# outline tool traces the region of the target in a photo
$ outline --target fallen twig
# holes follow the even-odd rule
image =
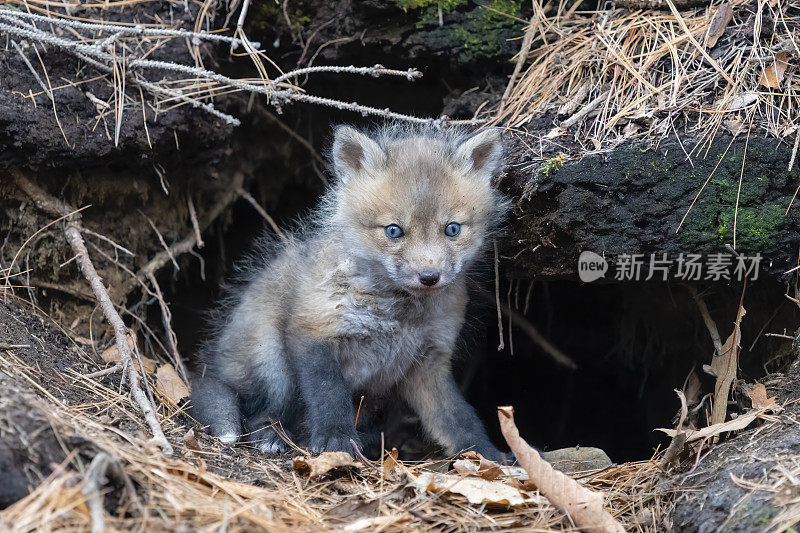
[[[65,236],[77,257],[78,264],[82,273],[89,283],[106,319],[114,330],[116,343],[122,367],[127,370],[127,378],[133,398],[143,414],[153,434],[153,440],[166,456],[174,452],[166,438],[156,414],[156,409],[140,387],[140,377],[132,361],[132,352],[127,340],[128,330],[115,308],[103,283],[92,263],[81,234],[81,226],[78,215],[69,215],[76,211],[60,200],[50,195],[29,180],[20,171],[10,171],[10,174],[18,188],[30,197],[40,210],[54,216],[67,216],[67,222],[64,229]]]
[[[513,419],[513,407],[508,406],[497,408],[502,434],[519,462],[540,491],[552,504],[561,509],[572,519],[577,527],[587,532],[610,533],[624,533],[624,528],[613,516],[604,509],[603,495],[586,488],[570,477],[556,470],[546,461],[521,437]]]

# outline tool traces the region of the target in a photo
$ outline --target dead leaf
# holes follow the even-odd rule
[[[162,395],[170,400],[177,405],[183,399],[189,397],[190,393],[188,387],[177,373],[172,365],[167,363],[160,366],[156,373],[156,380],[155,389]]]
[[[393,472],[399,465],[398,460],[399,453],[397,449],[393,448],[383,461],[383,473],[387,476]]]
[[[688,443],[734,431],[738,431],[746,428],[754,421],[758,419],[763,418],[769,413],[775,414],[783,410],[777,403],[763,408],[740,415],[736,418],[723,423],[714,424],[698,430],[686,430],[686,442]],[[657,428],[656,430],[662,432],[671,437],[675,436],[677,432],[673,429]]]
[[[675,389],[681,403],[679,418],[676,427],[676,433],[673,437],[660,463],[663,469],[667,470],[672,466],[680,456],[684,449],[686,442],[686,434],[683,430],[683,426],[688,415],[687,399],[683,392]],[[695,375],[693,369],[691,375]]]
[[[733,15],[733,9],[729,2],[725,2],[720,5],[711,22],[709,28],[706,43],[706,47],[710,49],[714,47],[719,39],[724,33]]]
[[[100,354],[101,358],[107,363],[113,363],[115,364],[119,362],[119,352],[116,343]],[[142,363],[146,373],[153,373],[156,368],[156,361],[146,357],[142,357]],[[136,337],[128,333],[127,338],[130,349],[135,354]],[[137,359],[134,354],[133,361],[134,367],[137,371],[141,372]]]
[[[362,466],[360,462],[355,462],[350,454],[346,452],[324,452],[318,456],[312,457],[297,456],[293,460],[293,467],[296,472],[302,476],[313,479],[324,475],[333,470],[340,468],[347,468],[351,467],[358,468]]]
[[[183,440],[184,444],[190,449],[196,451],[200,451],[200,446],[195,433],[194,428],[192,428],[184,435]]]
[[[767,88],[776,89],[780,88],[788,63],[788,56],[787,52],[780,52],[775,54],[775,58],[772,64],[762,70],[759,80],[759,84]]]
[[[473,451],[462,454],[461,459],[457,460],[453,463],[453,468],[458,474],[465,475],[470,475],[480,477],[487,480],[494,480],[504,475],[503,471],[498,463],[488,460],[478,453]]]
[[[767,397],[767,392],[763,383],[756,382],[752,390],[747,394],[751,400],[753,408],[758,409],[771,406],[771,405],[776,404],[776,397]]]
[[[548,504],[547,500],[534,492],[524,491],[500,481],[492,481],[472,476],[464,477],[452,474],[443,474],[431,472],[423,472],[416,477],[412,477],[412,483],[421,490],[431,492],[439,492],[444,491],[465,496],[471,504],[479,505],[483,503],[508,506],[517,506],[530,503],[541,504]]]
[[[731,118],[724,121],[725,125],[730,132],[735,136],[743,132],[747,131],[748,127],[738,118]]]
[[[513,407],[499,407],[498,412],[502,434],[520,464],[535,482],[540,492],[554,505],[568,514],[573,520],[578,529],[591,533],[624,533],[624,527],[604,507],[604,494],[586,488],[573,479],[555,469],[548,463],[521,437],[513,419]]]
[[[747,311],[741,304],[734,325],[734,330],[724,344],[719,353],[715,353],[710,366],[713,373],[716,377],[714,400],[712,410],[711,425],[725,422],[727,412],[727,404],[731,388],[736,378],[738,365],[738,355],[741,337],[741,321]]]
[[[758,100],[758,93],[754,91],[748,91],[746,92],[740,93],[734,96],[731,100],[727,107],[729,111],[730,110],[736,110],[744,108],[750,106]]]

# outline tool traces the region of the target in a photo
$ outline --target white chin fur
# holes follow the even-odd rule
[[[221,443],[226,444],[231,444],[236,442],[238,438],[238,435],[231,433],[227,433],[217,437],[217,438]]]

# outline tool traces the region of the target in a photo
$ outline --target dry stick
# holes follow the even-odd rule
[[[166,243],[162,235],[157,228],[152,220],[140,210],[140,214],[147,220],[150,226],[156,234],[159,241],[162,246],[169,256],[170,260],[171,260],[176,271],[181,270],[174,256],[170,253],[170,247]]]
[[[416,123],[435,124],[479,124],[486,121],[479,119],[449,121],[445,117],[438,119],[420,118],[393,112],[388,110],[299,93],[296,89],[277,90],[273,82],[256,85],[227,77],[205,69],[169,62],[144,59],[134,59],[127,64],[128,69],[140,67],[151,68],[183,73],[215,81],[226,86],[266,95],[276,107],[292,101],[304,102],[393,119]],[[0,21],[0,31],[28,39],[53,45],[62,48],[86,61],[94,67],[107,72],[113,71],[112,67],[101,62],[115,63],[115,59],[109,54],[92,45],[87,45],[67,40],[35,28],[26,29]],[[167,94],[208,112],[234,126],[239,126],[240,120],[214,109],[210,104],[189,98],[184,95],[164,88],[135,76],[131,76],[132,80],[150,92]],[[316,71],[310,69],[321,69],[327,72],[338,72],[365,75],[397,75],[412,79],[422,76],[419,72],[413,69],[402,71],[372,67],[312,67],[286,73],[287,77],[295,76],[295,72]],[[4,18],[17,24],[25,22],[16,20],[13,15]],[[244,44],[249,47],[249,41],[244,40]],[[0,12],[0,18],[8,13]]]
[[[41,79],[31,63],[30,62],[17,42],[12,39],[11,43],[15,48],[34,77],[34,78],[43,90],[45,94],[52,98],[52,94],[48,88]],[[797,137],[800,138],[800,135]]]
[[[610,91],[604,91],[575,114],[560,124],[560,128],[563,130],[567,129],[577,123],[601,104],[604,101],[608,98]]]
[[[104,533],[105,529],[105,512],[103,502],[103,495],[100,490],[107,483],[106,473],[112,460],[110,456],[104,452],[99,452],[92,460],[85,474],[85,484],[82,490],[82,494],[86,497],[86,504],[89,509],[92,527],[91,528],[92,533]]]
[[[189,375],[178,350],[177,341],[177,337],[171,325],[172,321],[172,316],[168,306],[164,298],[159,285],[153,273],[149,273],[147,276],[153,287],[161,311],[163,324],[167,335],[167,339],[174,365],[186,383],[189,384]]]
[[[495,299],[497,311],[499,340],[498,351],[505,349],[502,319],[501,306],[499,290],[499,262],[497,242],[493,238],[494,256],[495,291]]]
[[[263,208],[256,200],[255,198],[242,188],[240,186],[236,192],[241,197],[249,202],[254,208],[269,224],[275,233],[284,241],[286,240],[286,236],[280,229],[274,220]]]
[[[507,101],[510,95],[516,81],[529,54],[534,34],[535,24],[538,13],[535,9],[525,33],[518,58],[515,67],[508,84],[501,99],[500,107],[497,112],[498,116],[502,115]]]
[[[565,512],[579,529],[592,533],[624,533],[624,528],[603,506],[603,495],[586,488],[565,474],[556,470],[533,449],[520,435],[513,418],[513,406],[498,407],[498,415],[503,436],[516,457],[518,462],[528,474],[531,481],[535,483],[540,493],[544,496],[555,506]]]
[[[156,414],[156,410],[140,387],[140,377],[132,361],[133,356],[127,340],[128,330],[115,308],[103,283],[92,263],[81,234],[81,225],[77,216],[72,216],[68,220],[64,231],[66,238],[77,257],[78,264],[82,273],[89,283],[106,319],[113,327],[121,366],[126,370],[131,393],[153,434],[153,442],[160,447],[164,455],[171,455],[174,451],[166,438]],[[29,180],[19,171],[10,171],[11,175],[19,189],[29,196],[40,209],[54,216],[62,216],[75,211],[71,207],[47,193]]]
[[[191,221],[197,243],[197,248],[204,248],[204,242],[202,239],[201,232],[200,230],[195,207],[190,193],[187,197],[188,208]]]

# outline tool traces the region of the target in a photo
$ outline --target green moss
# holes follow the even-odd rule
[[[518,17],[520,13],[520,2],[509,0],[494,0],[485,8],[479,8],[470,12],[463,24],[452,29],[450,38],[461,47],[460,55],[464,61],[473,61],[480,58],[494,58],[508,54],[507,32],[519,25],[513,17]]]
[[[416,27],[423,31],[414,38],[422,43],[435,49],[447,50],[456,55],[460,62],[470,62],[483,59],[511,58],[519,44],[508,40],[519,35],[523,25],[518,21],[521,11],[521,2],[517,0],[494,0],[480,3],[474,0],[395,0],[400,8],[418,17]],[[444,24],[440,26],[440,14],[449,15],[443,19]]]
[[[784,208],[778,205],[767,205],[755,207],[744,207],[740,205],[736,219],[736,235],[737,247],[746,250],[758,251],[771,240],[776,238],[776,233],[784,221]],[[717,231],[719,244],[733,243],[734,208],[729,208],[719,214]]]
[[[547,160],[544,164],[541,170],[541,175],[548,176],[551,172],[553,173],[557,172],[561,167],[563,165],[563,161],[561,157],[557,156]]]

